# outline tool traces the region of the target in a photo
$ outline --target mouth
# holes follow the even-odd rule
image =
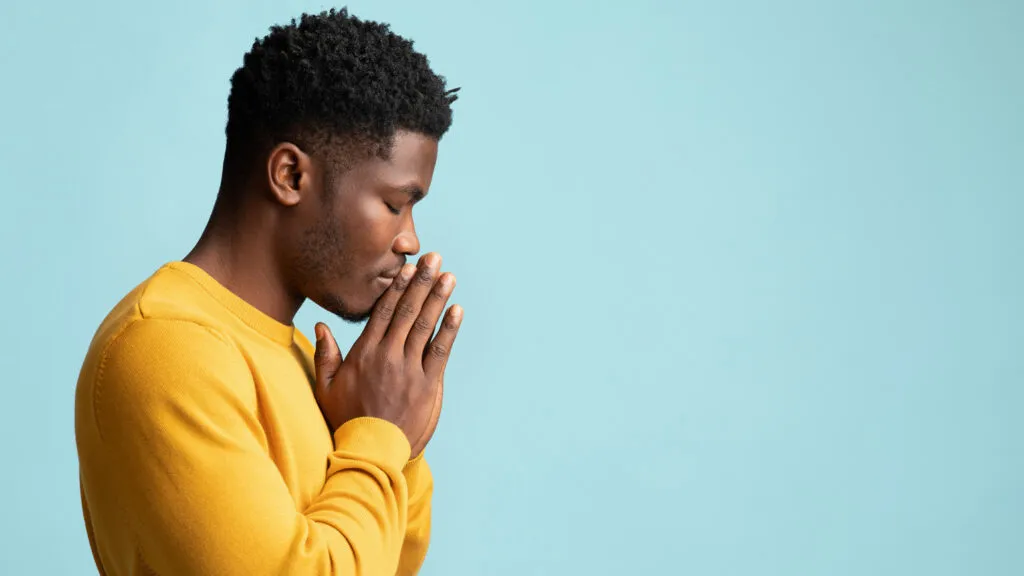
[[[392,280],[398,276],[404,266],[404,262],[396,267],[380,274],[379,277],[385,279]]]
[[[394,277],[387,277],[382,275],[377,277],[373,280],[373,284],[375,287],[375,291],[377,292],[378,296],[382,294],[390,288],[394,281]]]
[[[377,276],[374,281],[377,284],[382,288],[385,289],[391,285],[402,269],[401,265],[393,269],[386,271]]]

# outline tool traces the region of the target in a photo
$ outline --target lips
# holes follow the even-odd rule
[[[393,269],[380,274],[380,277],[388,279],[393,279],[399,275],[404,264],[402,264]]]

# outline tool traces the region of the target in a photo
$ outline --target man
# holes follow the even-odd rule
[[[411,210],[430,188],[440,138],[450,128],[453,93],[408,41],[390,32],[389,27],[333,10],[276,27],[254,45],[231,80],[223,176],[211,218],[196,246],[182,261],[167,263],[126,296],[102,323],[86,356],[76,392],[76,425],[83,509],[92,551],[101,574],[219,575],[296,574],[388,575],[417,573],[425,556],[430,532],[432,477],[422,453],[435,428],[440,411],[444,369],[462,317],[458,305],[443,313],[455,282],[433,252],[408,265],[405,258],[420,252]],[[348,321],[369,321],[344,360],[328,327],[317,324],[315,348],[291,322],[306,298]]]

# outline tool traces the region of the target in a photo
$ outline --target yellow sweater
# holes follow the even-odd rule
[[[422,457],[410,461],[410,446],[401,429],[386,421],[367,418],[350,421],[331,434],[313,397],[313,346],[300,332],[263,314],[190,263],[168,263],[124,298],[101,325],[85,358],[76,393],[76,427],[83,509],[90,543],[101,574],[220,575],[383,575],[416,573],[425,557],[430,532],[431,472]]]

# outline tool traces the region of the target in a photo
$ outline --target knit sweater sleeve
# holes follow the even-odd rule
[[[236,574],[369,575],[394,574],[398,569],[407,527],[408,487],[404,471],[411,449],[401,429],[385,421],[365,418],[348,422],[334,434],[335,450],[329,459],[326,483],[318,497],[304,510],[298,510],[268,453],[250,372],[243,356],[231,343],[206,327],[184,321],[148,319],[134,322],[106,348],[92,390],[92,410],[80,446],[83,491],[88,500],[100,555],[105,563],[115,568],[137,560],[159,574]]]

